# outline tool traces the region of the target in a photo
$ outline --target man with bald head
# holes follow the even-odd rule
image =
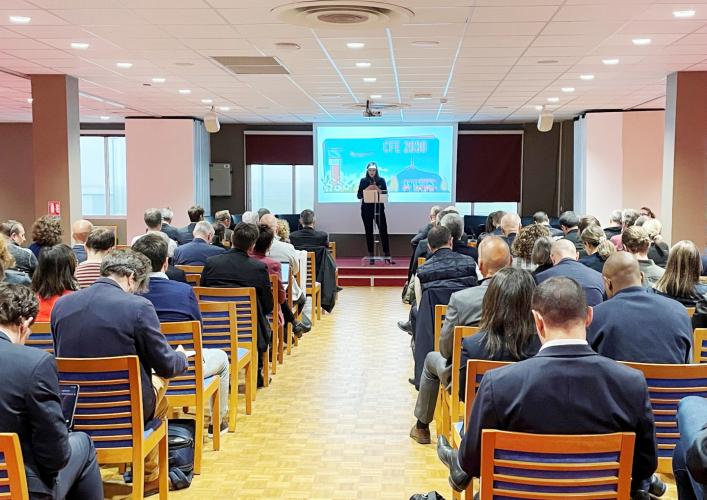
[[[93,229],[93,224],[87,220],[78,220],[73,224],[72,231],[72,238],[74,239],[75,243],[72,248],[77,258],[78,263],[81,263],[87,260],[87,254],[85,248],[85,244],[89,234]]]
[[[440,335],[439,352],[430,352],[425,359],[415,411],[417,422],[410,432],[410,437],[422,445],[430,443],[429,423],[433,420],[440,381],[449,389],[451,381],[451,371],[454,330],[456,326],[477,326],[481,318],[483,299],[491,279],[498,271],[511,265],[512,258],[508,244],[500,236],[488,236],[483,239],[478,248],[479,269],[484,279],[476,286],[453,293],[448,304],[443,327]]]
[[[587,336],[589,344],[597,353],[618,361],[663,364],[683,364],[690,363],[690,352],[692,345],[692,330],[691,321],[685,307],[678,302],[660,295],[648,293],[642,286],[643,277],[636,257],[628,252],[618,252],[608,257],[603,270],[603,279],[609,300],[594,308],[594,318],[588,329]]]
[[[578,262],[579,254],[574,244],[571,240],[565,238],[555,241],[551,250],[551,259],[553,263],[553,267],[536,275],[535,280],[538,285],[552,277],[562,276],[574,279],[585,291],[587,296],[587,300],[590,306],[594,307],[603,302],[606,296],[602,276],[599,272],[589,268]]]
[[[518,214],[514,213],[507,213],[502,217],[501,222],[501,229],[503,233],[503,237],[510,248],[522,226],[520,218]]]

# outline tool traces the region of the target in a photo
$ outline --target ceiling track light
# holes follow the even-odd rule
[[[651,39],[649,38],[636,38],[638,39],[633,39],[632,42],[636,45],[647,45],[651,43]]]
[[[89,43],[73,42],[71,44],[71,48],[76,49],[86,49],[89,47]]]
[[[25,24],[30,23],[31,19],[30,17],[22,16],[9,16],[9,19],[11,23],[18,24]]]
[[[190,94],[191,92],[191,90],[187,89],[180,89],[179,92],[181,94]]]
[[[152,78],[152,81],[155,83],[163,83],[167,80],[164,78]]]
[[[561,90],[566,93],[570,93],[575,91],[575,88],[573,87],[565,87],[561,89]]]
[[[132,63],[122,62],[116,63],[117,67],[126,69],[132,67]]]
[[[603,64],[608,65],[616,65],[619,63],[619,59],[605,59],[604,61],[603,59]]]
[[[356,65],[357,68],[369,68],[371,67],[371,63],[369,62],[360,62],[356,63]]]
[[[360,49],[364,47],[365,45],[364,43],[358,42],[349,42],[348,44],[347,42],[347,47],[351,49]]]
[[[368,78],[363,78],[363,81],[367,83],[375,83],[377,80],[377,78],[373,77],[366,77]]]
[[[547,98],[547,101],[551,103],[556,103],[560,100],[559,99],[558,97],[551,97]]]
[[[685,10],[681,11],[674,11],[673,14],[676,18],[688,18],[694,16],[696,12],[693,10]]]
[[[593,80],[595,76],[593,75],[581,75],[580,78],[581,79],[586,81]]]

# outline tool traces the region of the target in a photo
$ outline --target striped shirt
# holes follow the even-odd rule
[[[92,262],[86,261],[79,264],[76,269],[75,274],[81,289],[87,288],[100,278],[101,262]]]

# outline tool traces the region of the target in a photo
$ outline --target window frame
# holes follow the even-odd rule
[[[79,137],[102,137],[104,142],[104,175],[105,197],[106,202],[105,209],[106,215],[85,214],[82,203],[82,217],[88,219],[123,220],[127,220],[127,215],[114,215],[110,214],[110,175],[108,165],[109,152],[108,149],[108,138],[121,138],[125,139],[125,133],[105,133],[102,131],[99,133],[93,133],[82,131]],[[83,185],[82,187],[82,197],[83,195]]]
[[[312,167],[313,171],[313,175],[317,175],[314,171],[314,165],[296,164],[250,164],[246,166],[245,172],[246,180],[246,210],[251,211],[257,211],[260,207],[253,207],[252,174],[251,168],[256,167],[261,167],[261,181],[264,177],[262,171],[263,167],[270,166],[291,167],[291,206],[291,212],[287,212],[290,214],[296,214],[297,202],[297,177],[297,166],[303,166]],[[264,198],[263,186],[261,186],[261,198]]]

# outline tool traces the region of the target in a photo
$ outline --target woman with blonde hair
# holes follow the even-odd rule
[[[278,225],[277,234],[281,241],[285,242],[289,242],[290,228],[289,224],[286,220],[282,219],[278,219],[277,222]]]
[[[535,242],[540,238],[551,235],[549,229],[542,225],[532,224],[521,229],[511,246],[513,257],[512,267],[524,269],[533,272],[538,266],[532,262],[532,255]]]
[[[702,268],[700,253],[695,244],[688,240],[683,240],[674,245],[670,251],[664,275],[657,281],[649,291],[660,294],[678,301],[687,307],[695,307],[697,302],[707,291],[707,285],[700,284],[699,280]]]
[[[662,268],[665,268],[668,258],[670,250],[669,246],[664,241],[663,243],[661,234],[662,230],[662,225],[660,221],[654,218],[653,218],[646,221],[642,226],[646,231],[651,241],[651,244],[647,253],[648,258],[654,261],[656,265]]]
[[[607,239],[604,231],[598,224],[591,224],[582,231],[580,239],[588,256],[579,259],[579,262],[592,269],[601,273],[603,269],[605,262],[611,254],[616,252],[615,246]]]
[[[649,288],[661,278],[664,274],[665,270],[659,267],[648,257],[647,253],[651,243],[651,240],[646,230],[640,226],[632,226],[624,231],[622,238],[622,244],[625,251],[634,255],[638,260],[640,269],[644,276],[643,283],[643,288]]]
[[[585,215],[580,218],[578,228],[580,237],[584,230],[591,226],[595,225],[599,227],[601,226],[599,220],[595,217],[591,215]]]

